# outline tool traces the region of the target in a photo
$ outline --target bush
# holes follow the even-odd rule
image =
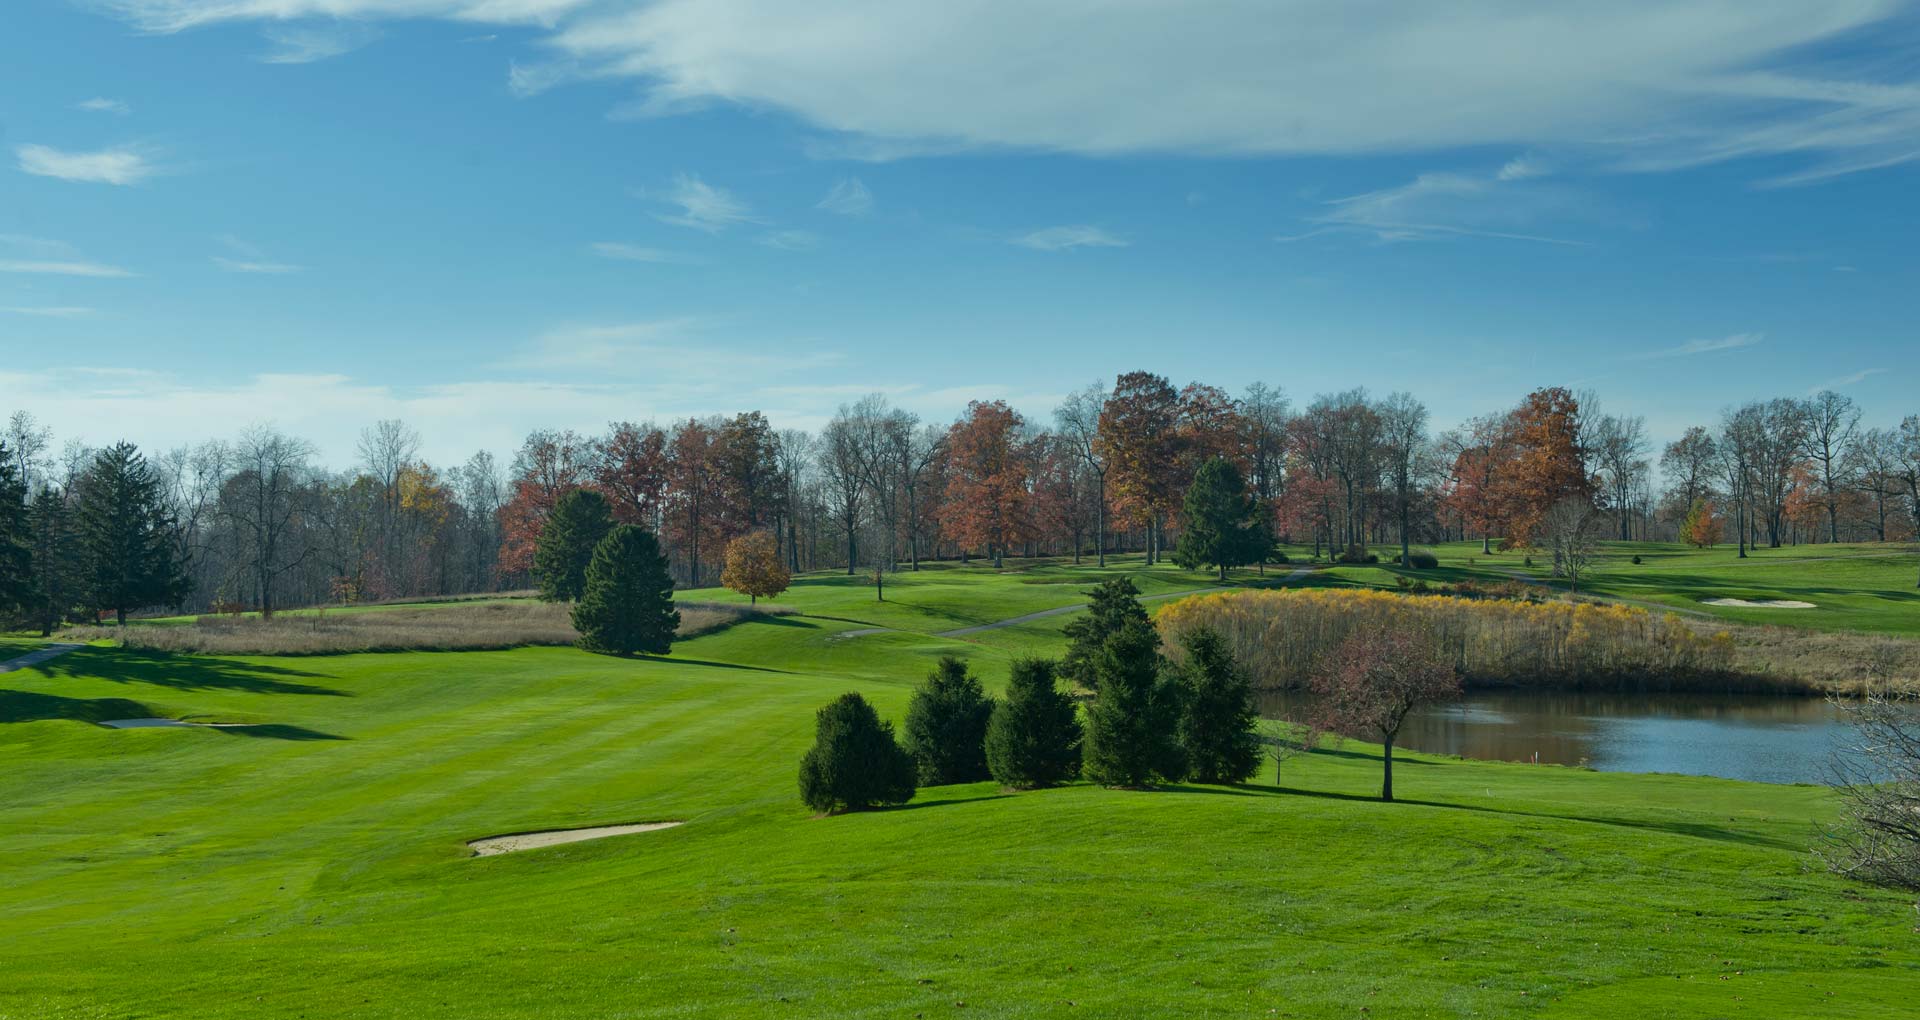
[[[1290,559],[1286,553],[1276,549],[1270,553],[1266,562],[1283,565],[1291,563]]]
[[[873,708],[858,694],[849,692],[818,711],[816,719],[816,742],[800,762],[799,785],[802,801],[818,812],[831,813],[866,809],[877,805],[905,803],[915,795],[915,765],[911,756],[895,742],[891,724],[882,722]]]
[[[1263,748],[1255,728],[1258,717],[1246,673],[1236,664],[1218,632],[1200,627],[1183,635],[1185,661],[1180,671],[1183,690],[1179,737],[1188,765],[1188,777],[1198,782],[1218,784],[1243,782],[1258,770]]]
[[[1534,563],[1530,555],[1523,557],[1523,566],[1528,567],[1533,567]]]
[[[1380,562],[1379,555],[1370,553],[1365,558],[1365,562],[1368,564],[1376,564]]]
[[[1440,566],[1436,555],[1429,551],[1411,551],[1408,558],[1410,566],[1416,569],[1436,569]]]
[[[1107,640],[1097,665],[1098,694],[1088,709],[1082,771],[1090,781],[1110,787],[1142,787],[1158,780],[1177,782],[1186,774],[1185,755],[1176,738],[1180,717],[1180,690],[1167,675],[1158,647],[1159,640],[1150,624],[1132,620]]]
[[[1333,560],[1338,563],[1359,564],[1366,562],[1369,554],[1363,544],[1349,544],[1345,549],[1333,556]]]
[[[1640,565],[1642,562],[1642,556],[1636,554],[1631,557],[1631,563],[1635,565]]]
[[[580,634],[580,647],[586,650],[625,656],[640,653],[663,655],[669,651],[680,620],[672,600],[673,582],[654,534],[632,524],[616,526],[595,549],[586,573],[583,592],[572,610],[572,622]]]
[[[1055,687],[1056,666],[1051,660],[1025,658],[1014,661],[1003,700],[995,704],[984,742],[989,773],[1004,786],[1020,789],[1046,787],[1073,778],[1080,770],[1082,730],[1072,698]]]
[[[985,693],[978,679],[970,674],[966,662],[946,655],[912,697],[904,720],[904,743],[916,764],[919,784],[931,786],[982,780],[989,777],[984,747],[988,723],[995,704]]]

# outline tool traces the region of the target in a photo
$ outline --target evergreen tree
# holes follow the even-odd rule
[[[1122,576],[1104,581],[1092,590],[1086,614],[1070,622],[1063,631],[1071,643],[1061,663],[1060,675],[1086,689],[1095,689],[1099,681],[1097,666],[1108,639],[1130,622],[1149,623],[1149,617],[1138,598],[1139,592],[1130,578]]]
[[[1167,674],[1152,625],[1143,621],[1129,621],[1106,642],[1097,664],[1098,694],[1088,709],[1082,771],[1090,781],[1110,787],[1140,787],[1159,780],[1177,782],[1187,774],[1184,753],[1177,738],[1181,712],[1179,685]]]
[[[1216,456],[1201,465],[1186,493],[1179,537],[1173,560],[1183,568],[1194,569],[1204,565],[1216,565],[1221,579],[1225,581],[1228,569],[1261,561],[1271,547],[1268,529],[1264,527],[1258,504],[1249,494],[1242,474],[1229,460]]]
[[[916,792],[914,758],[895,741],[891,724],[881,721],[872,706],[856,693],[849,692],[818,711],[816,719],[816,742],[800,762],[799,784],[802,801],[818,812],[831,813],[863,809],[882,804],[898,804],[910,800]]]
[[[919,784],[928,786],[978,781],[989,777],[984,747],[987,727],[995,706],[963,660],[944,655],[912,697],[905,718],[904,745],[916,761]]]
[[[681,618],[673,603],[673,582],[655,536],[637,525],[615,526],[595,548],[585,574],[584,588],[571,613],[583,649],[622,656],[643,653],[662,655],[669,651]]]
[[[32,502],[28,516],[33,583],[26,614],[30,623],[39,628],[43,637],[72,616],[79,600],[78,577],[78,539],[64,494],[50,487],[42,489]]]
[[[597,547],[613,528],[614,522],[607,500],[598,492],[588,489],[574,489],[561,496],[546,519],[538,538],[533,559],[533,567],[541,598],[550,602],[573,602],[580,600],[585,584],[585,574]]]
[[[1004,699],[994,706],[985,741],[986,758],[991,775],[1004,786],[1025,789],[1049,786],[1072,778],[1079,771],[1082,731],[1072,697],[1056,688],[1056,663],[1046,659],[1022,658],[1013,663]]]
[[[30,605],[33,582],[25,482],[16,468],[13,455],[4,442],[0,442],[0,620]]]
[[[1237,665],[1220,634],[1210,627],[1188,631],[1181,640],[1187,657],[1180,671],[1183,687],[1183,708],[1178,735],[1189,765],[1189,778],[1202,783],[1233,783],[1246,781],[1257,771],[1263,754],[1255,728],[1258,719],[1248,675]]]
[[[167,510],[160,477],[132,444],[121,442],[100,452],[80,484],[78,526],[81,547],[83,599],[90,610],[114,610],[117,622],[124,626],[127,612],[144,607],[177,604],[192,589],[174,542],[174,522]]]

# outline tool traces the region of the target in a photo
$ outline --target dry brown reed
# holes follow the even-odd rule
[[[492,650],[537,645],[573,645],[578,636],[569,619],[569,606],[522,599],[442,603],[444,604],[286,612],[272,618],[203,616],[190,623],[137,625],[132,627],[82,626],[66,631],[68,641],[115,640],[130,648],[193,654],[234,655],[323,655],[371,652]],[[681,640],[712,632],[756,616],[786,615],[793,611],[784,607],[754,607],[725,603],[679,602]]]

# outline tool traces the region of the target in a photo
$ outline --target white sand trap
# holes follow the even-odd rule
[[[660,830],[683,825],[681,821],[659,822],[546,831],[490,837],[468,842],[468,846],[474,850],[476,856],[482,856],[519,851],[607,837]]]
[[[104,727],[122,729],[145,728],[244,728],[253,724],[219,723],[199,723],[167,718],[142,718],[136,719],[102,721],[97,724]]]
[[[1718,598],[1705,600],[1705,604],[1711,605],[1742,608],[1768,608],[1795,609],[1816,608],[1815,603],[1793,600],[1747,600],[1731,598]]]

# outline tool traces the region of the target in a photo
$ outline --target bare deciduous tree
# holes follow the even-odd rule
[[[1835,702],[1853,725],[1855,740],[1833,754],[1830,763],[1832,784],[1846,803],[1846,820],[1830,831],[1816,852],[1832,870],[1875,883],[1920,890],[1920,699],[1885,683],[1886,669],[1875,663],[1876,679],[1862,698]]]
[[[1107,402],[1108,393],[1098,382],[1072,394],[1056,409],[1055,418],[1060,435],[1084,462],[1093,478],[1097,492],[1095,533],[1098,565],[1105,567],[1108,457],[1100,440],[1099,425],[1101,413]]]
[[[1543,536],[1552,555],[1554,576],[1566,578],[1572,591],[1577,593],[1580,580],[1599,559],[1602,512],[1589,501],[1576,497],[1567,497],[1556,503],[1543,519]]]

